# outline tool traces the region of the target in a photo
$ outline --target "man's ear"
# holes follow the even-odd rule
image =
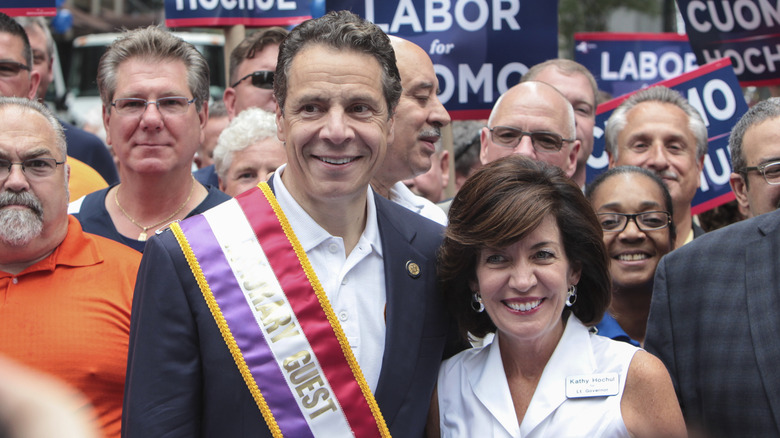
[[[741,174],[732,172],[730,175],[729,180],[732,190],[739,205],[741,213],[750,213],[750,207],[747,192],[748,190],[747,183]]]

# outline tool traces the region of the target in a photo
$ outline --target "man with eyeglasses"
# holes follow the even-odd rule
[[[102,429],[102,436],[119,438],[130,325],[131,298],[141,257],[138,252],[105,238],[84,232],[78,221],[67,214],[69,166],[66,162],[66,146],[62,127],[49,110],[40,103],[23,98],[0,97],[0,288],[3,292],[0,307],[0,353],[33,368],[58,377],[83,393],[94,408],[94,423]],[[92,412],[87,402],[81,402],[77,409]]]
[[[662,178],[668,187],[674,203],[674,221],[677,228],[676,249],[681,247],[705,232],[692,221],[691,204],[700,183],[700,176],[708,144],[707,128],[699,112],[677,91],[661,86],[640,90],[618,106],[607,121],[605,133],[605,148],[609,158],[609,167],[632,165],[649,169]]]
[[[488,126],[482,129],[480,158],[483,165],[505,156],[518,154],[559,167],[571,178],[575,173],[580,142],[576,137],[574,109],[565,96],[552,86],[539,81],[528,81],[515,85],[499,97],[488,120]]]
[[[40,78],[40,73],[32,69],[32,53],[28,37],[22,27],[6,14],[0,12],[0,96],[17,97],[24,97],[30,99],[35,99]]]
[[[103,103],[103,119],[107,135],[107,143],[112,145],[118,160],[121,183],[93,193],[73,203],[69,211],[78,217],[86,231],[101,235],[142,251],[149,236],[173,222],[204,211],[230,198],[215,187],[201,185],[191,176],[191,163],[203,137],[202,131],[208,116],[209,80],[208,65],[202,55],[190,44],[162,29],[152,26],[127,32],[113,43],[100,60],[97,81]]]
[[[780,98],[771,98],[755,105],[744,115],[731,131],[729,146],[732,163],[732,173],[730,177],[730,183],[741,210],[746,216],[751,217],[770,212],[780,207]]]

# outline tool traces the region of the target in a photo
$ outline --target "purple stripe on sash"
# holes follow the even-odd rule
[[[313,437],[312,433],[270,349],[250,309],[235,277],[205,217],[198,215],[180,223],[197,258],[203,273],[250,371],[283,434],[287,436],[300,437]]]

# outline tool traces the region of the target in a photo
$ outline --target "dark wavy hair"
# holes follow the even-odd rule
[[[476,281],[476,269],[479,252],[485,248],[505,248],[530,234],[549,214],[554,218],[561,233],[563,247],[569,262],[581,270],[577,299],[573,306],[564,308],[562,316],[565,320],[572,311],[586,326],[599,322],[610,302],[611,280],[609,274],[609,260],[602,239],[602,230],[594,211],[579,187],[558,168],[517,155],[512,155],[490,163],[471,176],[456,195],[449,210],[449,223],[438,256],[438,271],[440,287],[464,337],[469,333],[475,336],[482,337],[496,329],[486,312],[478,313],[471,308],[472,294],[470,284]]]
[[[369,55],[376,59],[382,70],[381,82],[388,110],[388,118],[392,117],[402,91],[400,75],[396,65],[396,58],[389,37],[376,25],[348,11],[332,11],[320,18],[307,20],[293,29],[281,44],[274,80],[274,93],[280,110],[284,115],[289,73],[294,57],[307,46],[319,44],[342,51],[351,51]]]

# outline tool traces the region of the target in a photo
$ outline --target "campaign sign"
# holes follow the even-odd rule
[[[677,0],[678,7],[684,19],[689,40],[700,65],[725,57],[730,57],[736,74],[742,86],[762,86],[780,84],[780,34],[778,30],[780,23],[780,4],[777,0],[705,1],[701,0]]]
[[[620,33],[595,32],[591,33],[575,33],[575,60],[586,67],[594,75],[599,89],[609,93],[613,96],[619,96],[648,86],[657,82],[675,77],[698,68],[696,57],[691,48],[686,36],[673,33]]]
[[[0,0],[0,12],[4,13],[9,16],[39,16],[54,17],[57,12],[55,0],[24,0],[24,2],[20,2],[19,0]]]
[[[439,97],[453,119],[486,119],[500,95],[519,82],[521,76],[533,65],[558,56],[557,21],[557,1],[485,0],[431,0],[423,1],[401,0],[326,0],[327,11],[346,9],[378,25],[387,33],[410,40],[426,50],[433,62],[439,81],[440,92]]]
[[[731,168],[728,149],[728,137],[732,128],[748,109],[729,59],[724,58],[672,79],[657,83],[676,90],[688,99],[689,103],[699,111],[708,129],[708,153],[705,157],[699,188],[692,203],[692,213],[696,214],[706,211],[734,199],[729,183]],[[604,149],[604,131],[608,117],[630,94],[606,102],[598,106],[594,134],[594,152],[588,160],[587,176],[589,182],[608,167],[608,156]]]
[[[240,25],[255,27],[294,25],[311,18],[311,0],[165,0],[166,26],[174,28],[179,27],[214,27]]]

